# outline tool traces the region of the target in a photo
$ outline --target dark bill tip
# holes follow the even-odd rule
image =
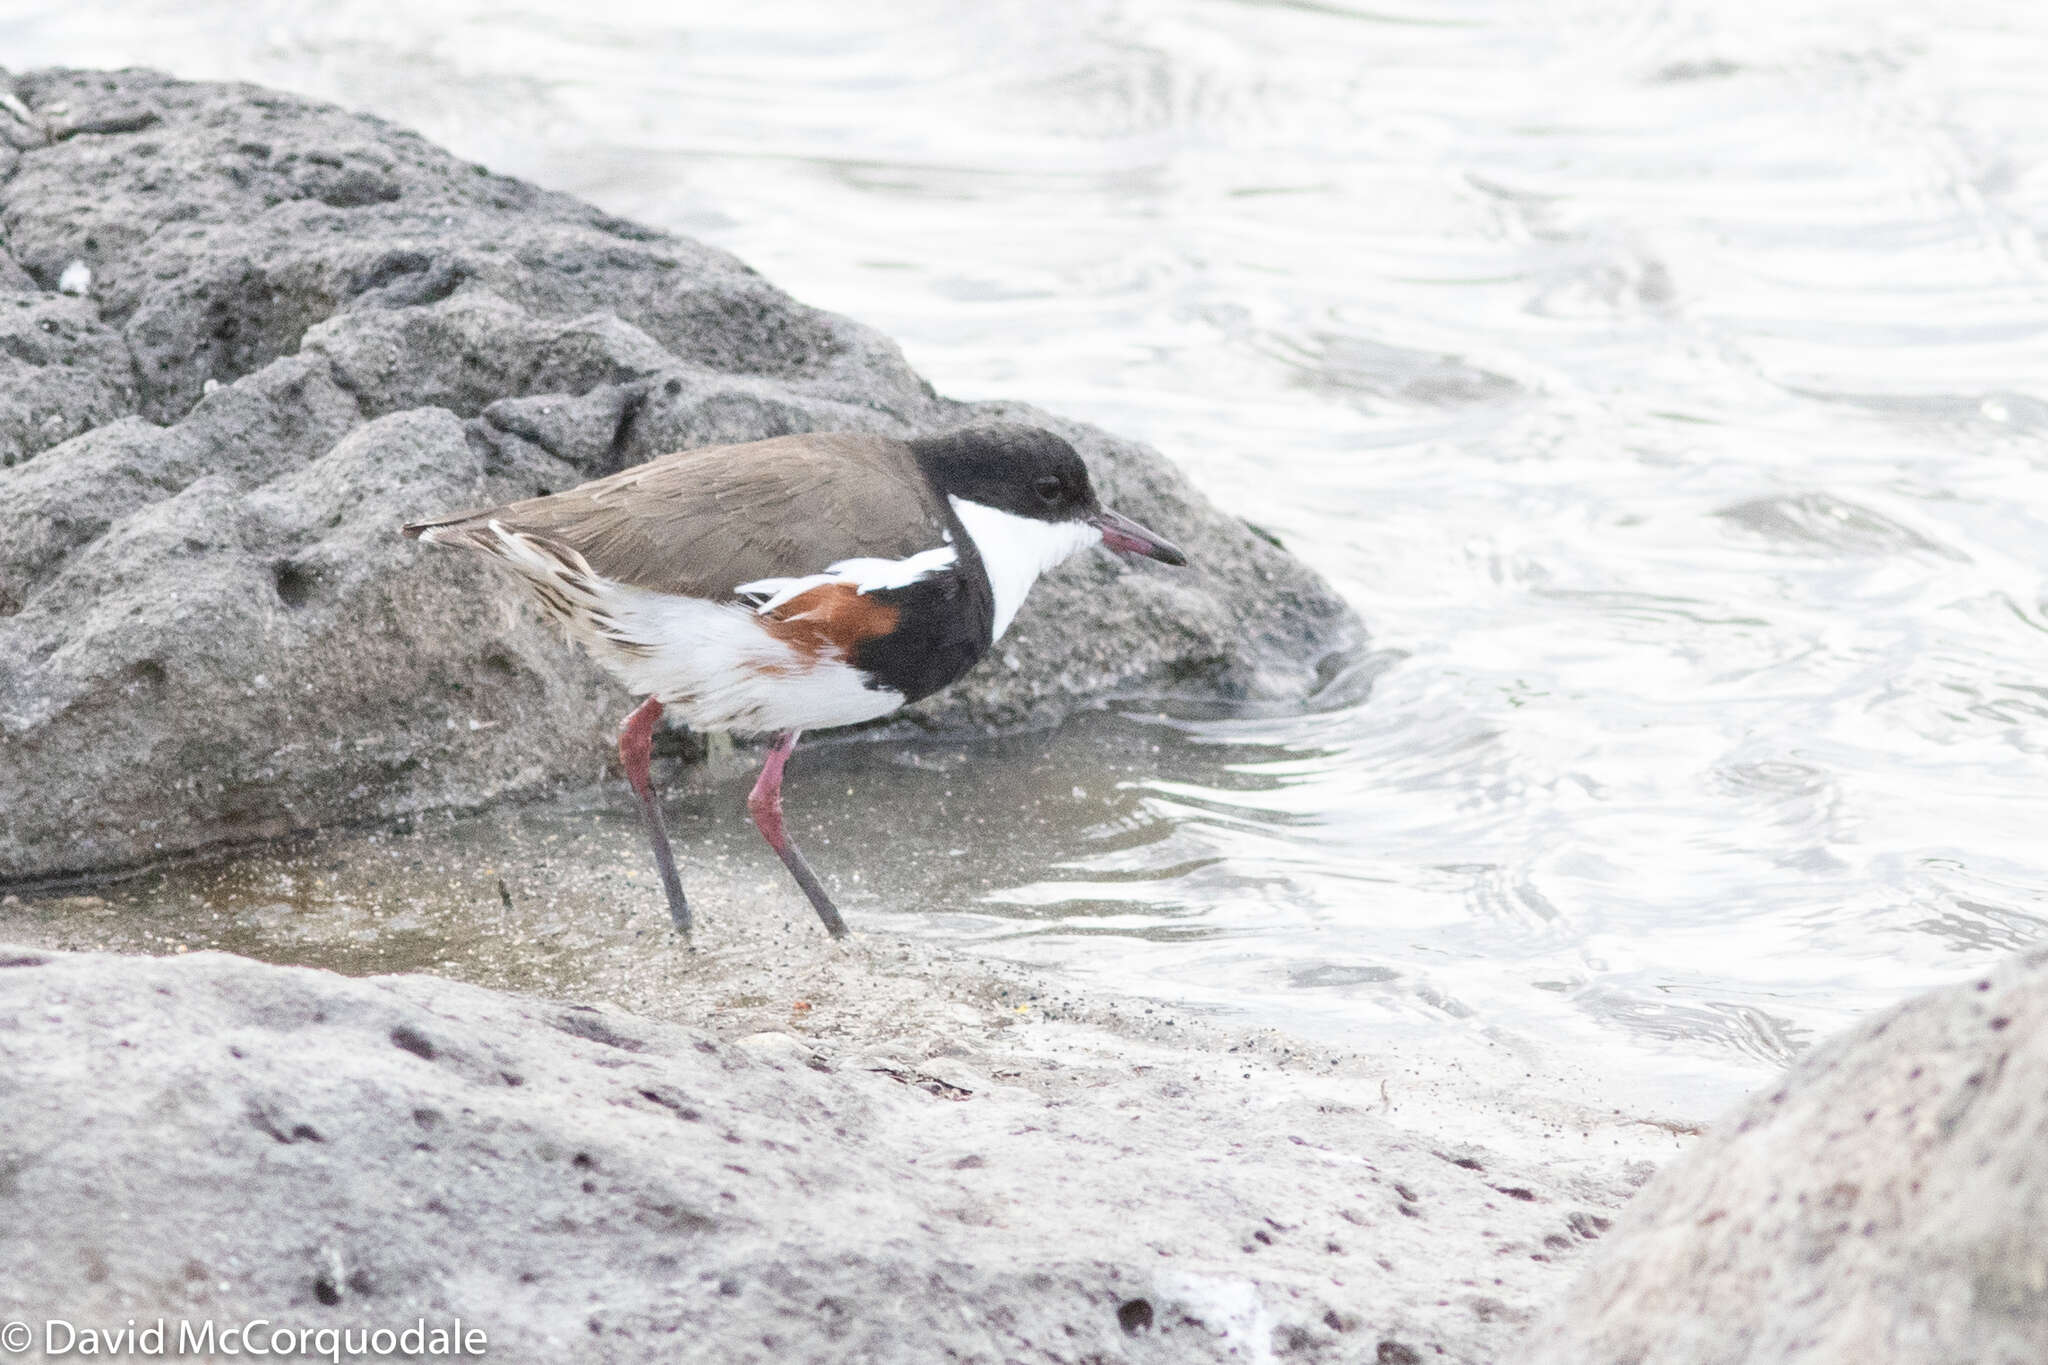
[[[1168,541],[1118,513],[1104,508],[1092,521],[1100,530],[1104,546],[1119,552],[1145,556],[1170,565],[1185,566],[1188,561],[1182,551]]]

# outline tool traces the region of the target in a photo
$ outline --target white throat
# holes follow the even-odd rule
[[[1101,531],[1090,523],[1073,521],[1049,522],[1023,517],[955,496],[947,498],[979,554],[991,588],[994,604],[993,638],[999,639],[1011,624],[1038,576],[1087,546],[1101,542]]]

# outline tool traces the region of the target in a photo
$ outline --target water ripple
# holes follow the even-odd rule
[[[947,393],[1029,399],[1153,441],[1223,502],[1320,567],[1373,621],[1381,651],[1306,716],[1115,716],[948,773],[950,817],[981,831],[975,874],[935,874],[936,932],[997,934],[1013,950],[1139,988],[1347,1037],[1513,1035],[1584,1062],[1612,1084],[1704,1106],[1754,1083],[1817,1032],[2048,935],[2037,813],[2048,794],[2048,275],[2042,268],[2048,125],[2037,116],[2048,29],[2028,8],[1975,3],[1532,6],[1485,0],[1418,6],[1320,0],[834,5],[817,0],[630,8],[344,0],[325,6],[115,3],[0,7],[9,63],[164,64],[187,74],[259,79],[374,107],[484,161],[726,245],[802,298],[878,325]],[[904,847],[951,851],[958,829],[905,813]]]

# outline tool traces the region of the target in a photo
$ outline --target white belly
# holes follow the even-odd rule
[[[596,575],[580,557],[491,522],[496,557],[532,588],[543,607],[623,685],[635,694],[656,696],[694,728],[705,730],[772,732],[856,724],[886,715],[905,703],[900,691],[867,686],[869,677],[836,650],[805,649],[769,633],[766,619],[755,608],[654,592]]]
[[[769,634],[754,610],[607,583],[607,611],[615,631],[571,627],[612,674],[634,693],[656,696],[695,729],[764,732],[849,725],[885,716],[905,703],[901,692],[867,686],[869,675],[843,659],[806,653]]]

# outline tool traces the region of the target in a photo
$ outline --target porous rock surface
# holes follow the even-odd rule
[[[1920,996],[1819,1048],[1646,1185],[1527,1356],[1532,1365],[1781,1365],[1787,1362],[1924,1362],[1928,1365],[2022,1365],[2048,1360],[2048,950],[2036,950],[1975,981]]]
[[[399,522],[568,486],[673,449],[825,428],[912,434],[988,419],[1040,421],[1076,442],[1110,502],[1185,545],[1194,572],[1089,556],[1042,585],[991,661],[915,713],[918,724],[953,727],[1046,723],[1091,698],[1137,689],[1225,699],[1300,698],[1359,636],[1356,620],[1313,575],[1243,523],[1208,504],[1154,451],[1020,406],[940,400],[878,333],[791,300],[730,256],[465,163],[385,121],[254,87],[180,82],[151,72],[50,71],[0,77],[0,882],[135,863],[211,843],[443,805],[472,805],[556,779],[598,775],[626,698],[576,652],[520,616],[488,567],[399,540]]]
[[[489,1357],[514,1360],[960,1362],[964,1365],[1250,1362],[1493,1365],[1631,1188],[1611,1160],[1514,1159],[1385,1118],[1387,1081],[1358,1074],[1369,1061],[1229,1045],[1157,1025],[1164,1040],[1018,1013],[1012,1001],[962,989],[976,974],[959,961],[884,968],[889,950],[803,944],[804,963],[756,984],[760,942],[733,962],[684,954],[698,1003],[746,983],[775,991],[783,1028],[767,1002],[704,1011],[692,1026],[418,976],[354,979],[215,953],[142,959],[0,946],[0,1320],[118,1328],[128,1320],[371,1327],[462,1321],[488,1333]],[[1432,1082],[1392,1074],[1397,1099]]]

